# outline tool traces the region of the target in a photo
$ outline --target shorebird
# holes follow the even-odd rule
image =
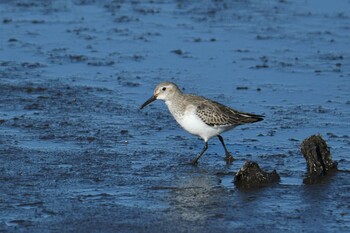
[[[192,95],[183,93],[175,83],[169,82],[161,82],[155,89],[152,97],[149,98],[145,103],[141,105],[140,109],[143,109],[145,106],[158,99],[164,101],[170,112],[178,123],[187,131],[192,134],[201,137],[205,143],[204,147],[197,157],[192,161],[192,165],[196,165],[199,159],[208,148],[208,140],[216,135],[222,144],[226,155],[225,159],[228,164],[233,163],[233,157],[227,149],[222,136],[221,133],[232,129],[239,125],[257,122],[263,120],[263,116],[239,111],[233,109],[219,103],[200,96]]]

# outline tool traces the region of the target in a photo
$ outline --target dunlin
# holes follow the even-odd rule
[[[162,82],[155,88],[153,96],[146,101],[139,109],[143,109],[145,106],[158,99],[163,100],[168,107],[169,110],[177,122],[187,131],[202,138],[205,142],[205,146],[196,158],[192,162],[193,165],[197,164],[199,159],[208,148],[208,140],[216,135],[222,144],[225,151],[226,157],[225,157],[227,164],[232,163],[233,158],[227,149],[222,136],[219,134],[232,129],[239,125],[257,122],[263,120],[263,116],[238,111],[211,100],[199,96],[186,94],[182,93],[182,92],[175,83],[169,82]]]

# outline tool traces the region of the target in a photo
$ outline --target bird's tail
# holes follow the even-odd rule
[[[262,121],[264,118],[264,116],[255,114],[248,113],[242,112],[240,112],[241,118],[241,119],[243,122],[244,123],[252,123]]]

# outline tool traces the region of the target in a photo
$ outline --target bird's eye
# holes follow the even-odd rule
[[[162,91],[165,91],[166,89],[166,87],[164,87],[163,86]]]

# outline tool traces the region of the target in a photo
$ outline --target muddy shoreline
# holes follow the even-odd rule
[[[307,168],[300,150],[300,143],[311,135],[320,133],[330,147],[333,160],[338,162],[338,170],[350,171],[349,149],[350,107],[350,50],[349,46],[350,4],[345,0],[334,3],[312,0],[300,3],[289,1],[203,1],[196,3],[180,1],[19,1],[0,2],[0,87],[0,232],[260,232],[264,230],[271,232],[350,232],[349,172],[337,172],[312,185],[303,184]],[[187,92],[202,95],[239,110],[265,115],[264,121],[247,127],[240,127],[224,135],[227,147],[236,159],[232,165],[225,165],[223,147],[217,139],[209,140],[209,148],[196,167],[186,165],[203,146],[202,141],[184,132],[171,117],[163,103],[156,103],[141,112],[138,107],[151,95],[155,85],[164,80],[174,81]],[[253,190],[238,190],[233,183],[234,176],[246,161],[256,161],[263,170],[270,171],[276,170],[280,176],[280,182],[271,186]]]

